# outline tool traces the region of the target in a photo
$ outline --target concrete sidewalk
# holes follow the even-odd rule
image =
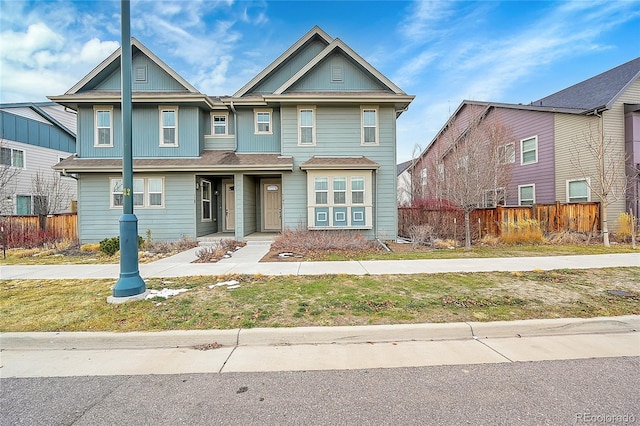
[[[531,320],[506,322],[391,325],[347,327],[322,327],[114,333],[0,333],[0,378],[203,373],[389,368],[468,364],[501,363],[584,358],[640,356],[640,315],[584,319]]]
[[[152,263],[139,265],[140,275],[144,278],[163,278],[202,275],[245,274],[280,275],[312,275],[332,274],[375,275],[462,272],[522,271],[564,269],[579,269],[640,266],[640,253],[618,254],[528,257],[412,260],[388,260],[317,262],[259,262],[260,258],[269,251],[268,243],[254,242],[237,251],[231,258],[215,263],[191,263],[196,257],[198,247]],[[0,271],[0,279],[47,279],[58,278],[63,279],[100,278],[117,279],[121,268],[116,264],[93,264],[91,265],[21,265],[1,266]]]

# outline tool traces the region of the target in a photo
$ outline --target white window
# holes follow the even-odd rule
[[[580,202],[591,202],[590,191],[590,178],[583,178],[581,179],[577,179],[567,180],[566,188],[567,196],[567,202],[571,203]]]
[[[519,205],[522,206],[532,205],[535,204],[535,184],[528,185],[518,185],[519,201]]]
[[[428,170],[426,168],[422,168],[420,172],[420,178],[421,184],[423,187],[427,185],[428,174]]]
[[[315,177],[315,204],[328,204],[328,177]]]
[[[254,109],[255,123],[255,134],[273,134],[272,125],[272,109]]]
[[[101,106],[99,107],[94,107],[95,132],[94,137],[94,147],[113,147],[113,107],[109,106]]]
[[[499,164],[510,164],[515,162],[515,148],[514,143],[511,143],[498,147],[498,156]]]
[[[160,119],[160,146],[165,147],[174,147],[178,146],[178,107],[160,107],[159,109]]]
[[[348,229],[370,229],[373,224],[372,183],[371,171],[343,170],[307,170],[308,195],[307,199],[308,227],[315,229],[337,228]]]
[[[316,141],[315,120],[315,107],[298,107],[298,141],[299,145],[315,145]]]
[[[212,125],[211,134],[215,136],[220,136],[228,134],[228,114],[211,113],[211,121]]]
[[[361,138],[361,142],[363,145],[368,144],[376,145],[379,144],[378,119],[378,107],[361,107],[362,133]]]
[[[364,177],[351,177],[351,200],[352,204],[364,204],[364,194],[365,184]]]
[[[438,164],[437,165],[437,169],[438,175],[440,180],[444,180],[445,176],[445,170],[444,163],[440,163]]]
[[[0,164],[10,167],[19,168],[25,168],[25,152],[22,150],[2,147],[0,154]]]
[[[164,207],[164,179],[159,177],[150,177],[148,178],[134,178],[132,192],[134,207],[145,208],[153,208]],[[121,208],[123,205],[123,178],[112,178],[110,181],[110,208]]]
[[[202,221],[212,221],[212,206],[211,197],[212,193],[211,188],[211,182],[206,180],[202,180],[201,185],[202,207],[202,216],[201,214]]]
[[[347,181],[346,177],[333,177],[333,193],[334,197],[333,198],[334,204],[346,204],[346,181]]]
[[[521,164],[523,165],[530,164],[538,162],[538,137],[534,136],[520,141],[521,155]]]
[[[497,188],[495,189],[487,190],[483,192],[483,197],[482,208],[491,208],[495,207],[499,205],[504,206],[506,199],[506,193],[505,188]]]

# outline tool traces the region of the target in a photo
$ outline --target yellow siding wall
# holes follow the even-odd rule
[[[582,116],[557,113],[555,117],[555,124],[556,196],[559,201],[567,202],[566,185],[567,180],[590,177],[592,185],[597,184],[597,166],[596,161],[586,148],[587,139],[591,128],[594,137],[598,137],[599,127],[599,118],[592,116]],[[619,166],[622,173],[624,173],[624,145],[625,141],[624,128],[624,103],[640,103],[640,80],[636,80],[616,101],[610,110],[603,112],[604,131],[605,139],[611,139],[616,150],[608,152],[611,158],[618,158],[623,162]],[[624,179],[620,179],[616,192],[618,200],[610,204],[608,210],[608,222],[610,231],[615,233],[618,228],[617,216],[625,210],[625,200],[623,189]],[[582,176],[575,164],[578,153],[583,168],[588,171],[588,176]],[[600,202],[597,192],[591,191],[591,200]]]

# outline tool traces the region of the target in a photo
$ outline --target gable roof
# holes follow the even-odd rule
[[[402,163],[398,164],[397,165],[397,175],[399,176],[401,174],[411,166],[414,161],[415,160],[408,160]]]
[[[635,59],[567,88],[531,103],[535,106],[569,108],[580,110],[584,113],[589,111],[610,109],[611,105],[627,88],[631,84],[640,77],[640,57]]]
[[[372,66],[352,49],[339,39],[335,39],[321,52],[288,80],[281,87],[274,91],[274,94],[279,95],[289,88],[329,55],[337,50],[340,50],[365,69],[379,81],[396,94],[400,95],[405,94],[402,90]]]
[[[414,96],[408,95],[390,80],[376,69],[340,39],[333,39],[319,27],[315,26],[281,55],[272,63],[245,85],[231,97],[225,99],[231,102],[264,102],[292,100],[296,102],[316,102],[320,100],[331,102],[352,102],[355,98],[359,102],[379,102],[387,99],[395,103],[398,115],[408,107]],[[296,92],[288,91],[331,55],[338,51],[367,73],[374,80],[380,84],[380,90],[372,91],[348,91]],[[251,91],[272,76],[298,52],[312,40],[321,40],[326,46],[282,84],[271,93],[261,94],[252,93]]]
[[[247,94],[251,89],[257,85],[271,74],[287,61],[292,55],[314,38],[318,38],[322,40],[327,44],[331,44],[332,38],[318,26],[316,25],[281,55],[251,80],[240,89],[232,96],[233,98],[240,97]]]
[[[120,66],[120,59],[122,47],[120,47],[102,62],[74,86],[65,93],[67,95],[76,94],[89,84],[93,80],[101,75],[106,69],[114,69]],[[133,37],[131,39],[132,50],[132,57],[137,51],[141,52],[184,87],[186,91],[193,93],[200,93],[196,88],[189,83],[139,41]]]
[[[106,102],[117,103],[121,101],[120,90],[93,90],[97,85],[120,67],[121,46],[64,94],[57,96],[47,96],[50,100],[76,110],[79,103],[102,103]],[[138,40],[132,37],[131,41],[132,45],[132,57],[138,54],[143,54],[163,71],[167,73],[179,86],[183,87],[184,91],[161,92],[157,91],[144,92],[136,90],[132,92],[132,102],[157,102],[160,97],[164,101],[178,103],[197,103],[203,107],[213,109],[215,100],[201,93],[181,76],[159,58]]]

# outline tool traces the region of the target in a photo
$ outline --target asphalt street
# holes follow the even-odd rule
[[[369,425],[558,425],[581,424],[636,424],[640,422],[640,357],[620,357],[612,358],[410,368],[252,373],[156,375],[2,379],[0,394],[1,425],[238,425]]]

